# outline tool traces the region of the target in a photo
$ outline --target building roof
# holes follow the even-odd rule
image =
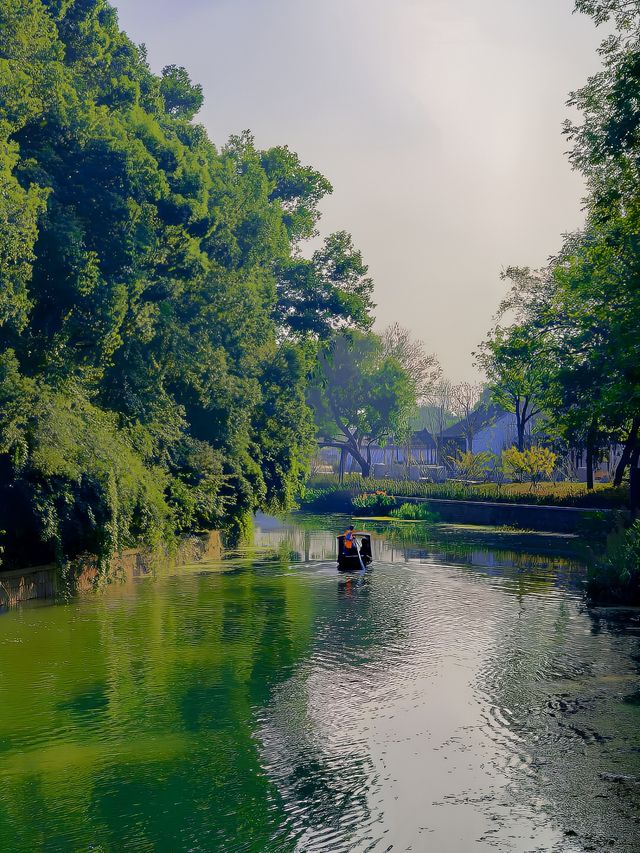
[[[480,405],[471,415],[470,420],[474,434],[478,433],[483,429],[492,426],[503,417],[509,413],[498,404]],[[457,422],[443,431],[442,437],[452,439],[465,439],[465,421],[462,419]]]
[[[413,432],[408,443],[413,449],[436,449],[437,445],[431,433],[426,428],[418,431]],[[402,447],[406,446],[407,442],[402,442],[398,443],[393,440],[384,446],[387,450],[392,447]],[[380,446],[376,444],[371,444],[372,449]]]
[[[432,449],[436,449],[436,443],[430,432],[425,427],[424,429],[414,432],[411,438],[411,446],[415,448],[420,447]]]

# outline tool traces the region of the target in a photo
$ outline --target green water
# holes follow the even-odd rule
[[[378,527],[373,571],[349,580],[335,573],[333,535],[345,520],[307,517],[286,524],[258,519],[254,546],[218,562],[127,580],[64,604],[23,607],[0,616],[0,846],[6,851],[447,851],[640,851],[640,620],[636,613],[587,612],[578,591],[583,569],[571,556],[572,544],[562,539],[464,530]]]

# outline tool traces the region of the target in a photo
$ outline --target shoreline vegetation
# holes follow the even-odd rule
[[[106,573],[112,556],[134,546],[174,548],[182,536],[213,528],[240,537],[256,512],[283,513],[300,503],[318,510],[342,507],[432,516],[403,497],[594,510],[594,522],[584,534],[592,550],[592,594],[634,601],[640,596],[640,535],[630,510],[640,505],[640,457],[638,293],[640,201],[638,75],[640,13],[621,0],[576,0],[574,9],[615,30],[601,45],[602,70],[569,98],[582,123],[565,125],[572,163],[587,179],[586,223],[542,269],[508,266],[502,276],[509,286],[494,327],[473,355],[488,383],[455,385],[444,377],[438,358],[397,324],[373,333],[374,285],[362,256],[346,230],[319,239],[320,203],[333,191],[330,182],[285,145],[261,150],[248,130],[217,147],[197,120],[204,90],[176,64],[152,73],[145,47],[135,45],[119,27],[116,9],[105,0],[0,0],[0,570],[56,562],[63,570],[82,554],[91,554]],[[439,483],[371,479],[374,447],[405,446],[421,417],[439,467],[457,479]],[[487,450],[473,453],[474,438],[498,411],[516,428],[497,457]],[[363,475],[338,482],[309,479],[313,451],[332,450],[339,475],[355,460]],[[596,484],[598,465],[608,459],[612,486]],[[580,464],[588,483],[547,481],[576,475]],[[451,425],[461,429],[449,450],[445,435]]]
[[[372,518],[386,517],[390,520],[414,520],[434,525],[441,520],[432,504],[404,502],[403,498],[422,500],[441,499],[456,502],[503,503],[505,507],[521,505],[585,510],[585,516],[577,526],[581,554],[588,568],[585,580],[585,593],[589,604],[604,606],[640,606],[640,520],[630,521],[628,488],[602,485],[590,490],[582,483],[539,483],[533,488],[526,484],[467,484],[448,482],[443,484],[364,479],[357,475],[347,475],[342,484],[327,476],[311,480],[299,502],[302,510],[320,512],[351,512],[355,517]]]
[[[544,482],[533,485],[526,483],[466,483],[450,480],[443,483],[435,483],[405,480],[363,478],[357,474],[345,475],[342,484],[333,476],[312,477],[308,482],[300,501],[303,506],[331,509],[332,500],[342,500],[345,494],[353,498],[364,493],[381,493],[398,498],[433,498],[453,500],[542,505],[594,509],[627,509],[629,502],[629,491],[627,486],[614,487],[608,484],[597,484],[593,490],[588,490],[586,484],[570,482]]]
[[[320,201],[333,190],[329,182],[284,145],[260,151],[248,131],[217,148],[194,120],[203,103],[202,90],[182,68],[170,64],[158,75],[151,72],[144,46],[137,46],[120,30],[115,9],[106,0],[0,0],[0,532],[0,557],[5,568],[57,561],[61,566],[85,551],[96,554],[105,568],[113,554],[138,544],[171,543],[192,530],[241,528],[248,513],[287,510],[306,478],[316,430],[305,393],[317,356],[337,325],[351,331],[369,329],[372,284],[361,256],[346,231],[335,232],[305,257],[303,245],[317,234]]]

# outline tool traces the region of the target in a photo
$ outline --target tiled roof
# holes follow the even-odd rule
[[[473,426],[474,434],[480,432],[481,430],[494,424],[508,413],[501,407],[495,404],[491,404],[487,406],[480,406],[471,416],[471,422]],[[464,429],[465,423],[461,420],[444,430],[442,436],[444,438],[464,438],[465,434]]]

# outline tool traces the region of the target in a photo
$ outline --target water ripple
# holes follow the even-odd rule
[[[580,853],[590,848],[634,852],[640,816],[640,725],[633,699],[640,689],[638,623],[583,611],[576,591],[575,564],[545,545],[541,553],[487,546],[476,532],[445,533],[430,543],[427,533],[375,536],[375,567],[363,577],[338,577],[333,560],[334,532],[344,519],[325,527],[270,522],[257,530],[255,544],[213,562],[155,578],[146,577],[61,607],[16,612],[0,619],[0,832],[16,851],[40,849],[45,836],[51,849],[208,850],[255,853],[412,850],[463,853],[472,850]]]

